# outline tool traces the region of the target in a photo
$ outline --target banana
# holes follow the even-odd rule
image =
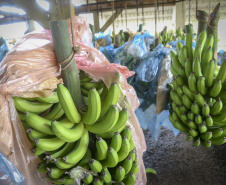
[[[200,135],[200,137],[204,140],[208,140],[212,138],[212,132],[208,131],[209,132],[206,132]]]
[[[211,59],[212,61],[213,55],[212,49],[210,46],[205,52],[205,53],[202,57],[202,58],[201,62],[203,70],[206,71],[206,68],[208,64],[210,61]]]
[[[90,132],[99,135],[97,134],[102,134],[106,132],[112,128],[114,127],[118,120],[119,115],[119,111],[116,105],[112,105],[109,110],[105,117],[100,121],[99,121],[92,125],[86,125],[86,127]]]
[[[188,118],[189,120],[194,121],[194,114],[191,110],[188,114]]]
[[[99,118],[100,119],[107,113],[111,106],[117,104],[119,97],[119,87],[116,83],[112,83],[105,98],[101,101],[101,112]]]
[[[176,89],[177,94],[181,97],[183,93],[183,91],[181,87],[182,86],[178,86]]]
[[[86,153],[82,159],[78,164],[78,166],[83,166],[88,164],[90,159],[92,156],[91,150],[88,148],[86,152]]]
[[[107,144],[105,140],[100,137],[97,137],[96,144],[96,150],[97,150],[95,154],[95,158],[98,160],[103,160],[107,158],[108,145]]]
[[[173,75],[174,76],[176,76],[180,73],[178,72],[174,69],[173,65],[172,64],[170,67],[170,70]]]
[[[205,103],[205,99],[204,98],[200,93],[196,93],[195,100],[199,107],[202,108],[203,107]]]
[[[198,44],[199,46],[200,44],[202,48],[203,48],[206,42],[207,36],[207,34],[205,30],[201,32],[198,37],[196,42],[196,46]]]
[[[130,144],[129,140],[125,135],[123,138],[121,147],[117,154],[118,154],[118,162],[120,162],[124,160],[128,155],[130,151]]]
[[[179,97],[175,91],[171,90],[170,92],[170,96],[173,101],[178,105],[181,105],[182,103],[182,101],[180,97]]]
[[[176,106],[177,106],[175,102],[172,102],[171,105],[174,111],[176,110]]]
[[[45,119],[52,120],[57,120],[61,118],[64,114],[63,108],[62,107],[60,103],[55,104],[54,106],[49,113],[45,116],[44,117]]]
[[[85,124],[89,125],[93,125],[96,122],[100,115],[101,109],[101,102],[100,97],[96,89],[95,88],[91,88],[89,91],[88,96],[88,109],[87,113],[86,113],[82,116],[82,120]]]
[[[189,57],[186,61],[185,66],[185,72],[188,79],[192,71],[192,62],[190,58]]]
[[[175,119],[177,119],[181,116],[182,112],[180,110],[180,106],[176,106],[176,111],[175,111],[177,115],[177,118]]]
[[[202,76],[201,75],[198,79],[197,86],[198,92],[203,95],[206,95],[207,93],[207,88],[205,86],[205,78]]]
[[[216,138],[221,136],[223,133],[223,129],[221,128],[217,128],[210,131],[212,131],[212,138]]]
[[[179,72],[179,76],[180,75],[184,82],[187,82],[187,77],[185,72],[185,68],[183,67],[182,66]]]
[[[122,136],[117,132],[115,132],[113,138],[112,136],[111,142],[109,146],[110,147],[112,147],[117,153],[119,151],[122,145]]]
[[[194,101],[195,99],[195,93],[194,93],[191,91],[190,90],[187,85],[183,85],[182,88],[184,94],[188,96],[191,101]]]
[[[65,118],[62,120],[57,121],[64,126],[64,127],[69,129],[73,127],[75,124],[76,123],[71,122],[66,118]]]
[[[189,129],[189,133],[192,137],[196,137],[199,133],[199,132],[192,128]]]
[[[131,157],[129,156],[123,161],[122,162],[122,166],[125,170],[125,175],[129,173],[132,167],[133,163],[133,161]]]
[[[204,56],[206,51],[210,46],[212,48],[213,47],[214,39],[213,35],[208,35],[208,36],[206,40],[205,44],[202,51],[202,56],[203,58],[203,54]]]
[[[83,96],[88,97],[88,95],[89,91],[85,89],[81,88],[81,92]]]
[[[130,152],[128,156],[129,157],[131,157],[132,161],[134,161],[136,157],[135,149],[134,149],[131,151]]]
[[[196,81],[195,74],[194,72],[191,72],[190,76],[188,78],[188,85],[190,90],[194,93],[198,92],[197,91],[197,87],[196,83],[197,85]]]
[[[202,140],[201,138],[201,143],[204,147],[209,148],[211,146],[212,142],[210,141]]]
[[[176,79],[176,81],[178,86],[181,86],[186,83],[184,81],[183,79],[179,74]]]
[[[61,182],[66,185],[70,185],[74,183],[73,182],[75,181],[75,179],[70,177],[71,176],[65,176],[61,178],[60,181]]]
[[[183,104],[188,108],[189,111],[191,109],[192,103],[190,99],[188,97],[188,95],[187,97],[184,93],[182,96],[182,100]]]
[[[211,138],[210,140],[212,144],[217,145],[221,145],[225,143],[226,141],[226,137],[219,137],[217,138]]]
[[[179,58],[182,66],[185,67],[185,64],[188,57],[187,56],[187,50],[186,46],[183,46],[180,50],[179,54]]]
[[[80,72],[80,83],[83,83],[92,81],[92,78],[89,77],[87,73],[86,75],[85,72],[81,71]]]
[[[28,137],[32,140],[34,141],[34,139],[39,138],[48,138],[50,135],[39,132],[35,130],[29,128],[27,131]]]
[[[78,111],[74,103],[70,93],[68,89],[62,84],[58,84],[57,89],[57,93],[59,100],[60,103],[65,113],[65,114],[69,121],[76,123],[79,123],[81,119],[81,116]]]
[[[196,104],[196,100],[191,106],[191,109],[192,113],[196,114],[194,115],[199,114],[199,107],[197,103]]]
[[[121,166],[119,166],[116,170],[114,178],[114,181],[119,182],[121,182],[125,177],[125,169]]]
[[[102,165],[108,167],[108,168],[112,168],[116,166],[118,164],[119,160],[118,154],[117,153],[113,148],[109,147],[107,157],[106,159],[102,161]]]
[[[32,128],[36,130],[45,134],[54,135],[54,134],[51,128],[51,121],[48,120],[43,118],[36,114],[30,112],[26,112],[25,114],[25,118],[28,125]]]
[[[209,115],[210,111],[210,109],[207,103],[206,102],[202,108],[202,116],[207,117]]]
[[[193,137],[189,135],[187,135],[186,138],[187,141],[193,141]]]
[[[202,124],[203,120],[202,122],[202,118],[198,113],[195,117],[195,123],[199,125]]]
[[[44,139],[46,138],[41,139],[43,138],[39,139],[40,138],[34,139],[34,140],[37,147],[42,150],[47,151],[52,151],[56,150],[65,144],[65,141],[62,140],[56,137],[54,138],[50,138]]]
[[[176,45],[177,54],[179,54],[181,49],[183,46],[183,45],[179,40]]]
[[[192,71],[194,72],[196,79],[199,79],[200,76],[202,76],[201,64],[200,59],[199,57],[196,57],[193,63],[192,67]]]
[[[101,172],[102,168],[102,166],[100,162],[94,159],[90,159],[89,162],[89,166],[91,170],[95,173],[97,173]]]
[[[53,104],[51,103],[34,102],[30,102],[19,97],[13,97],[14,102],[16,110],[20,112],[24,113],[28,110],[32,113],[39,114],[45,111],[50,108]]]
[[[96,177],[93,181],[93,185],[103,185],[103,181],[101,179],[97,178]]]
[[[179,72],[180,68],[182,67],[178,58],[178,55],[175,55],[172,59],[172,65],[175,70]]]
[[[17,112],[19,117],[21,121],[25,121],[26,120],[24,114],[20,112]]]
[[[184,113],[188,113],[189,109],[188,109],[182,104],[180,107],[180,112]]]
[[[93,181],[93,175],[90,173],[85,173],[85,176],[82,180],[84,183],[89,184]]]
[[[70,164],[66,163],[60,158],[54,158],[53,161],[57,167],[57,168],[62,169],[69,169],[75,166],[75,164]]]
[[[83,133],[84,127],[83,123],[81,122],[77,124],[70,129],[67,128],[63,126],[63,125],[56,121],[52,121],[52,130],[57,137],[66,142],[74,142],[81,138],[81,137]]]
[[[129,126],[125,126],[127,127],[123,130],[122,134],[122,138],[127,137],[129,141],[133,138],[132,137],[131,128]]]
[[[204,70],[204,75],[205,79],[206,87],[211,87],[213,83],[213,79],[214,75],[215,64],[214,60],[211,60],[207,65],[205,72]]]
[[[220,93],[222,86],[221,80],[217,80],[213,85],[214,86],[210,89],[209,94],[211,97],[215,97],[218,96],[219,92]]]
[[[220,80],[221,80],[222,85],[225,81],[226,77],[226,61],[224,58],[223,61],[221,65],[220,69],[217,76],[216,77],[215,81]]]
[[[82,136],[76,145],[74,149],[75,150],[73,150],[68,154],[64,157],[63,156],[63,161],[69,164],[77,164],[84,156],[85,155],[88,148],[89,142],[89,135],[88,130],[84,128]]]
[[[46,103],[58,103],[59,101],[58,97],[56,92],[52,92],[54,93],[50,96],[48,97],[36,97],[35,99],[41,102]]]
[[[130,141],[130,151],[134,149],[135,148],[135,144],[132,138]]]
[[[188,58],[192,59],[190,60],[193,61],[193,57],[192,42],[192,34],[191,33],[187,33],[186,36],[185,44],[187,48],[187,49]]]
[[[220,98],[219,97],[218,101],[216,101],[213,105],[210,110],[210,114],[212,115],[216,115],[220,113],[223,107],[223,104]]]
[[[197,43],[194,51],[193,58],[194,61],[198,58],[199,59],[200,69],[201,67],[201,56],[202,46],[201,45],[197,45]],[[193,62],[193,63],[194,66],[194,62]]]
[[[187,122],[188,127],[194,129],[198,129],[198,127],[193,121],[189,120]]]
[[[183,123],[186,124],[187,124],[188,118],[187,119],[187,114],[186,114],[183,112],[180,118]]]
[[[103,182],[108,183],[110,183],[112,179],[110,172],[109,172],[107,167],[103,166],[101,174],[101,178]]]
[[[47,160],[48,163],[48,161],[53,162],[53,159],[65,156],[66,155],[71,151],[75,144],[73,143],[66,143],[63,147],[63,148],[58,151],[53,153],[53,154],[48,155],[44,158]]]
[[[125,108],[124,108],[119,112],[119,116],[118,120],[114,126],[107,131],[110,132],[114,132],[118,131],[121,127],[125,126],[126,121],[128,120],[129,116],[128,110]]]
[[[33,147],[31,151],[33,151],[31,152],[35,154],[34,155],[38,156],[44,153],[46,151],[44,150],[43,150],[37,147]]]
[[[63,170],[55,167],[49,168],[47,166],[48,175],[52,178],[56,179],[61,177],[61,176],[65,174],[66,170]]]
[[[195,138],[193,142],[194,146],[198,146],[196,147],[200,146],[200,138],[198,137],[196,138]]]
[[[132,162],[134,163],[133,164],[131,169],[130,172],[134,173],[136,176],[139,170],[139,166],[136,160]]]
[[[47,173],[48,172],[46,168],[47,166],[47,164],[43,162],[42,162],[38,164],[37,167],[37,168],[40,173]]]
[[[199,127],[199,132],[202,134],[206,132],[207,130],[207,128],[205,124],[200,124]]]
[[[189,129],[189,127],[181,122],[180,120],[177,120],[172,123],[175,128],[183,132],[187,133]]]
[[[136,175],[135,174],[131,172],[132,173],[129,173],[128,177],[123,180],[123,183],[126,185],[131,185],[135,184],[136,180]]]
[[[209,115],[207,116],[205,121],[207,126],[210,127],[213,125],[213,121],[211,116]]]
[[[178,89],[177,88],[176,76],[175,78],[174,76],[172,82],[174,90]]]
[[[88,82],[80,83],[81,88],[82,88],[88,91],[93,88],[98,89],[98,90],[102,88],[103,88],[104,83],[102,82],[104,81],[99,81],[101,82]]]

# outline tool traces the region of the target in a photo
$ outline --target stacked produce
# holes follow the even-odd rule
[[[124,108],[120,111],[118,107],[120,91],[119,86],[113,82],[109,89],[106,86],[102,81],[94,82],[89,76],[82,75],[80,82],[82,92],[85,104],[80,110],[76,107],[68,90],[63,84],[58,84],[57,89],[52,96],[44,98],[26,98],[14,97],[15,106],[32,145],[32,152],[40,158],[42,162],[38,166],[38,170],[42,173],[46,173],[49,180],[56,184],[72,184],[74,181],[73,171],[77,168],[82,168],[83,174],[82,181],[86,184],[93,184],[93,185],[117,183],[121,185],[132,185],[135,183],[137,174],[139,169],[136,155],[134,142],[132,138],[131,128],[125,124],[129,118],[128,110]]]
[[[223,145],[226,141],[226,113],[225,115],[226,107],[226,90],[225,86],[226,72],[226,61],[224,60],[220,69],[218,67],[213,51],[214,40],[213,35],[207,35],[206,31],[202,31],[198,37],[195,49],[192,48],[192,36],[190,32],[186,36],[186,44],[183,46],[179,41],[177,45],[177,54],[171,52],[172,65],[171,66],[171,71],[174,77],[171,86],[172,88],[170,92],[171,102],[170,101],[171,107],[169,118],[175,128],[176,128],[183,132],[188,133],[186,140],[193,141],[194,146],[199,146],[200,142],[204,147],[210,147],[212,144],[217,145]]]

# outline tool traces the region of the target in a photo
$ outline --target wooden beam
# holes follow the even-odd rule
[[[104,32],[113,22],[113,20],[114,22],[116,18],[122,13],[122,9],[119,10],[112,15],[102,27],[100,30],[102,32]]]
[[[0,18],[0,25],[9,24],[20,22],[23,22],[28,20],[26,15],[23,15],[19,16],[10,16],[2,18]]]

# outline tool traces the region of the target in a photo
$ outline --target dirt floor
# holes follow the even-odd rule
[[[185,140],[185,134],[181,133],[176,137],[174,136],[172,132],[164,128],[162,128],[160,136],[156,144],[153,142],[149,131],[144,131],[147,147],[147,151],[145,152],[143,157],[145,166],[151,168],[155,169],[157,171],[157,175],[151,174],[147,174],[147,185],[226,185],[226,144],[221,146],[213,146],[207,149],[201,146],[195,147],[192,143]]]

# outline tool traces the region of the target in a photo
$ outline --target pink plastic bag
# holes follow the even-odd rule
[[[33,32],[25,35],[7,55],[0,64],[0,146],[0,151],[9,158],[23,175],[25,176],[26,184],[35,184],[40,185],[51,184],[42,174],[37,171],[37,165],[41,160],[30,151],[32,147],[29,141],[17,114],[12,97],[13,96],[30,97],[49,96],[56,87],[58,83],[62,81],[60,74],[60,68],[57,63],[51,36],[51,33],[48,29],[41,32]],[[121,102],[119,106],[124,107],[131,107],[129,110],[130,114],[130,118],[128,122],[131,126],[135,143],[140,168],[137,178],[136,185],[146,185],[146,175],[142,159],[143,152],[147,149],[143,133],[139,123],[134,113],[139,105],[135,90],[127,83],[126,79],[135,73],[130,71],[126,67],[115,64],[110,64],[101,52],[90,46],[92,38],[89,26],[82,17],[73,17],[73,28],[76,40],[75,44],[81,46],[81,52],[75,55],[75,59],[79,70],[83,70],[95,80],[102,79],[108,87],[113,82],[117,82],[120,86],[121,90],[126,97],[121,96]]]

